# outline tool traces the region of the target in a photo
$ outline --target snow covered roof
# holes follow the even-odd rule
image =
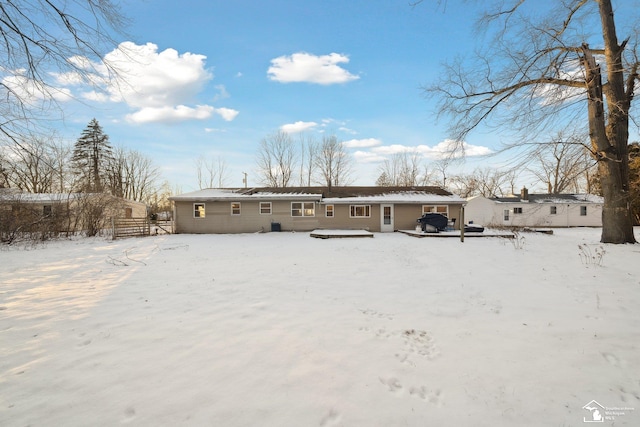
[[[10,202],[33,203],[55,203],[64,202],[78,198],[80,195],[77,193],[26,193],[13,191],[9,192],[5,190],[0,193],[0,202]]]
[[[458,196],[454,195],[440,195],[421,192],[411,192],[407,193],[385,193],[376,195],[349,197],[340,197],[326,198],[322,200],[323,203],[330,204],[363,203],[381,203],[414,204],[463,204],[467,202]]]
[[[260,192],[253,192],[255,189],[205,189],[170,197],[169,199],[175,201],[213,201],[253,199],[268,200],[280,200],[296,198],[297,199],[305,199],[320,200],[323,194],[313,193],[279,192],[268,191]]]
[[[590,194],[528,194],[528,200],[524,199],[520,196],[504,197],[499,198],[499,197],[490,198],[490,200],[500,203],[538,203],[553,204],[576,203],[582,203],[603,204],[604,200],[602,197]]]
[[[2,202],[17,203],[15,202],[24,203],[42,204],[51,203],[60,203],[67,202],[83,198],[89,196],[96,196],[101,193],[33,193],[23,192],[13,189],[0,189],[0,203]],[[119,198],[115,196],[108,196],[119,199],[124,200],[129,204],[135,204],[144,205],[144,203],[126,199]]]
[[[332,204],[353,203],[429,203],[465,204],[466,200],[438,187],[350,187],[292,187],[237,189],[206,189],[170,197],[174,201],[214,201],[251,199],[252,200],[314,200]]]

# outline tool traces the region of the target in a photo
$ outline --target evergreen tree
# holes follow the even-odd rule
[[[103,192],[105,188],[105,183],[108,183],[108,176],[109,166],[113,160],[113,150],[110,144],[108,135],[104,134],[102,129],[95,117],[88,124],[75,144],[72,157],[72,163],[74,172],[78,178],[76,186],[77,190],[83,192]]]

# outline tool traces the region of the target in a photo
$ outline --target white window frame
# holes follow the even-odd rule
[[[557,215],[557,206],[550,206],[550,215]]]
[[[325,205],[325,217],[330,218],[334,218],[335,216],[335,205],[331,204],[327,204],[329,205]]]
[[[523,214],[523,208],[521,207],[514,207],[513,210],[514,215],[517,214]]]
[[[423,205],[422,208],[422,213],[423,215],[427,213],[437,213],[442,215],[448,218],[449,216],[449,206],[447,205]]]
[[[291,217],[315,217],[315,202],[291,202]],[[299,215],[294,215],[294,212],[299,212]],[[294,205],[301,205],[298,207],[294,208]]]
[[[193,203],[193,217],[196,218],[205,218],[206,216],[206,203]]]
[[[234,216],[240,216],[241,214],[241,202],[232,202],[230,203],[231,215]],[[237,205],[237,208],[234,208],[234,205]],[[237,209],[237,213],[235,212]]]
[[[586,205],[582,205],[581,207],[580,205],[580,216],[587,216],[587,207]]]
[[[260,202],[259,205],[259,214],[262,215],[272,215],[272,202]],[[264,211],[268,209],[268,212]]]
[[[351,218],[370,218],[371,216],[371,205],[350,205],[349,210],[350,219]],[[364,211],[362,215],[358,215],[358,208],[360,208],[364,209]]]

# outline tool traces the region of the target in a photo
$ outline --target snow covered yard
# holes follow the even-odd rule
[[[578,426],[594,412],[583,407],[594,400],[603,407],[604,425],[640,426],[640,245],[600,245],[598,229],[559,229],[553,235],[523,234],[524,239],[415,239],[399,233],[378,234],[372,239],[313,239],[306,233],[277,233],[242,235],[171,235],[113,241],[90,239],[54,242],[32,249],[0,248],[0,425],[5,426],[342,426]],[[605,250],[600,263],[583,255]]]

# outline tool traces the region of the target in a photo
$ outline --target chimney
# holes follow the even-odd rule
[[[530,200],[529,199],[528,189],[525,187],[524,186],[521,190],[521,200],[526,201]]]

